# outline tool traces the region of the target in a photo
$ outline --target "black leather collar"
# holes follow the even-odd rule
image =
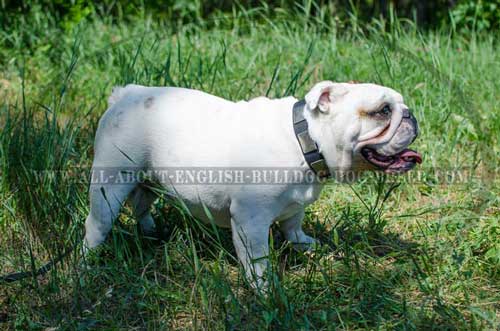
[[[302,151],[305,160],[314,173],[320,178],[326,178],[330,176],[330,172],[325,160],[314,140],[309,136],[307,120],[304,117],[304,112],[305,100],[300,100],[294,104],[292,114],[293,112],[293,125],[295,134]]]

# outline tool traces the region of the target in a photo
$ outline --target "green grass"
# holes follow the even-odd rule
[[[341,31],[305,15],[281,14],[271,21],[263,8],[254,12],[240,12],[216,22],[210,30],[187,25],[174,32],[168,25],[142,19],[112,24],[100,19],[81,23],[72,30],[59,30],[51,17],[40,12],[15,28],[0,32],[0,187],[0,274],[30,269],[58,256],[82,238],[83,224],[88,210],[87,187],[94,131],[113,85],[132,84],[186,86],[234,100],[263,96],[303,95],[313,83],[322,80],[375,82],[400,91],[420,122],[421,135],[414,145],[425,157],[417,177],[389,177],[369,175],[353,186],[330,183],[319,201],[308,209],[305,227],[325,244],[312,254],[298,254],[285,246],[274,228],[270,296],[257,295],[245,284],[227,231],[201,225],[180,206],[167,206],[160,198],[155,204],[155,220],[165,228],[166,240],[162,242],[142,237],[126,209],[103,248],[87,261],[91,268],[82,268],[80,252],[75,252],[46,276],[10,284],[0,284],[0,329],[79,330],[101,329],[318,330],[348,329],[469,330],[495,329],[500,324],[500,194],[498,174],[500,123],[497,94],[500,89],[499,46],[493,36],[447,32],[418,32],[412,23],[394,20],[392,24],[377,21],[366,27],[355,26]],[[468,170],[474,177],[451,183],[444,170]],[[379,200],[393,183],[401,183],[384,203]],[[60,171],[57,177],[37,175],[37,169]]]

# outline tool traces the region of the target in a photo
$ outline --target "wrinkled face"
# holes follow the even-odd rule
[[[417,122],[400,94],[389,88],[372,84],[361,84],[335,83],[327,81],[316,84],[307,94],[305,114],[307,119],[311,136],[317,143],[329,166],[335,169],[360,171],[377,169],[389,173],[402,173],[409,170],[422,161],[421,156],[416,152],[407,148],[416,138],[418,134],[418,127]]]

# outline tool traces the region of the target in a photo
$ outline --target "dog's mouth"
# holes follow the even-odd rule
[[[403,173],[410,170],[415,167],[416,164],[422,163],[422,159],[421,155],[417,152],[410,149],[406,149],[396,154],[388,156],[378,153],[373,149],[369,147],[365,147],[361,149],[361,154],[368,162],[386,173],[394,174],[395,173]]]

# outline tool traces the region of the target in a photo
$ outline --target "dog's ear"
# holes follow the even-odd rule
[[[344,84],[331,82],[332,81],[322,81],[313,86],[313,87],[305,96],[305,101],[309,109],[309,110],[313,111],[317,109],[322,112],[325,113],[329,111],[330,105],[348,92]]]

